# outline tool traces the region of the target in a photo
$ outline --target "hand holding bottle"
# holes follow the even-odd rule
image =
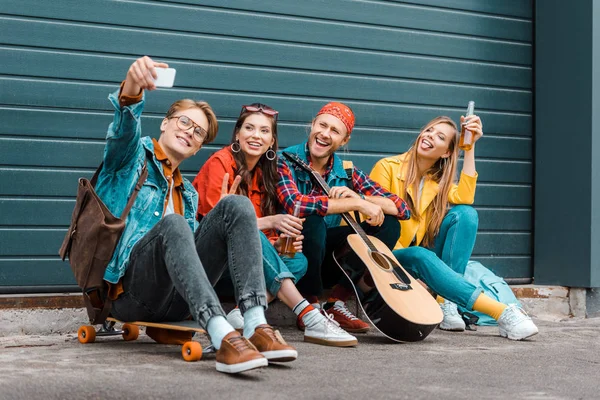
[[[482,122],[479,116],[473,114],[469,116],[461,116],[460,120],[461,128],[461,137],[459,143],[459,149],[466,151],[470,151],[475,143],[483,136],[482,126]]]
[[[282,255],[287,255],[285,256],[293,257],[297,251],[297,242],[300,241],[300,252],[302,247],[301,242],[303,236],[297,236],[295,237],[282,235],[284,240],[284,244],[281,251]],[[293,216],[298,217],[300,212],[301,204],[302,202],[298,201],[295,203]]]

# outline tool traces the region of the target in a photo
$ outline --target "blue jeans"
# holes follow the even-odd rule
[[[279,255],[277,251],[262,231],[260,234],[263,258],[263,270],[267,289],[274,297],[279,292],[283,279],[289,278],[295,283],[304,276],[307,270],[307,266],[308,262],[303,253],[296,253],[294,257]]]
[[[393,253],[402,266],[415,278],[420,279],[439,295],[467,309],[472,309],[473,304],[483,289],[466,281],[463,277],[466,266],[474,247],[478,223],[478,215],[474,208],[464,205],[457,205],[450,209],[443,220],[432,250],[417,246],[395,250]]]

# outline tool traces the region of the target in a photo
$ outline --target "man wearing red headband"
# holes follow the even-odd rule
[[[319,297],[322,293],[324,285],[335,285],[323,308],[334,317],[341,327],[350,332],[366,332],[370,326],[352,314],[345,303],[353,293],[350,284],[333,261],[331,256],[333,249],[344,243],[347,236],[353,232],[349,226],[340,226],[341,213],[357,211],[367,217],[361,224],[367,234],[378,237],[392,250],[400,235],[398,219],[409,219],[410,213],[405,202],[396,195],[387,191],[356,167],[352,167],[351,172],[346,172],[342,160],[335,152],[349,141],[355,121],[354,112],[343,103],[333,102],[324,106],[313,119],[308,140],[304,143],[286,148],[285,152],[293,153],[308,164],[322,176],[331,188],[329,197],[312,181],[310,174],[280,156],[278,165],[280,178],[277,189],[279,201],[288,213],[292,214],[297,201],[301,204],[299,216],[306,219],[303,225],[303,252],[309,261],[306,275],[297,283],[297,287],[310,303],[309,310],[319,307]],[[350,264],[353,280],[358,280],[364,271],[364,267],[357,257]],[[302,329],[301,319],[297,325]]]

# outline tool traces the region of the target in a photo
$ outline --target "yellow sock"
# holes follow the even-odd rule
[[[496,320],[498,320],[500,316],[507,306],[489,297],[482,293],[481,293],[476,300],[473,305],[473,310],[486,314],[490,316]]]
[[[444,298],[438,295],[437,294],[436,300],[438,303],[439,304],[443,304],[445,300],[444,299]]]

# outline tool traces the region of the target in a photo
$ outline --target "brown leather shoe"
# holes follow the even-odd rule
[[[268,362],[266,358],[258,352],[256,348],[245,338],[236,331],[228,333],[221,343],[221,347],[216,353],[216,367],[217,371],[227,373],[237,373],[247,371],[253,369],[267,366]]]
[[[255,330],[255,332],[250,339],[250,341],[258,350],[262,354],[270,361],[279,362],[286,362],[295,360],[297,357],[297,351],[292,346],[288,345],[282,337],[279,331],[275,331],[272,327],[266,324],[261,324]]]

